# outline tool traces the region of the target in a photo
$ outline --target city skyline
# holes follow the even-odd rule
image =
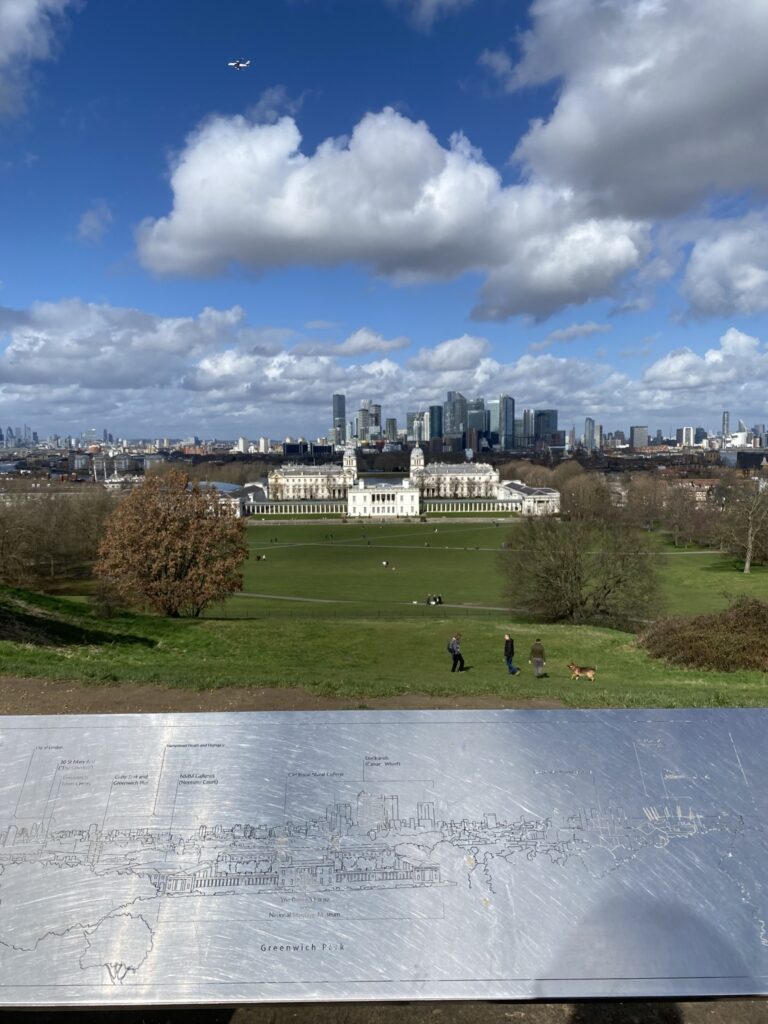
[[[674,4],[553,0],[278,0],[266,6],[221,0],[214,20],[205,6],[183,9],[184,34],[179,36],[180,3],[117,0],[108,6],[65,0],[17,0],[7,21],[0,1],[0,420],[34,424],[40,435],[105,422],[116,436],[314,435],[327,432],[327,394],[364,396],[400,420],[450,389],[468,395],[509,394],[520,408],[558,408],[562,426],[592,418],[608,432],[638,424],[714,426],[723,406],[750,424],[768,419],[768,165],[762,112],[768,102],[768,9],[749,0],[732,0],[727,20],[715,0],[679,0]],[[252,61],[244,72],[226,66],[238,55]]]
[[[29,446],[57,439],[63,442],[78,442],[82,447],[131,441],[159,444],[160,448],[181,445],[195,446],[209,442],[237,444],[240,451],[246,452],[241,442],[275,443],[300,440],[341,445],[353,440],[357,443],[403,440],[425,444],[434,439],[475,439],[497,435],[494,444],[503,450],[532,446],[538,440],[552,440],[552,434],[559,433],[567,445],[582,445],[588,449],[600,448],[604,438],[639,447],[664,441],[690,446],[708,438],[731,437],[734,443],[744,432],[764,444],[768,441],[765,422],[748,425],[739,417],[735,417],[735,435],[730,432],[731,413],[724,409],[719,418],[720,430],[686,423],[666,430],[655,425],[630,425],[610,431],[592,417],[584,417],[582,431],[574,421],[569,426],[560,422],[558,409],[535,409],[516,405],[514,397],[502,394],[494,398],[482,396],[467,397],[451,390],[442,404],[430,404],[425,410],[408,412],[402,420],[386,416],[382,406],[363,398],[347,407],[345,394],[335,393],[331,396],[331,428],[326,431],[319,430],[312,434],[292,434],[273,436],[269,430],[231,436],[202,437],[195,433],[177,436],[165,430],[158,434],[121,437],[104,428],[91,427],[76,431],[57,431],[45,436],[29,425],[0,427],[0,447],[12,448],[20,441]],[[445,416],[446,408],[457,400],[463,402],[467,422],[461,429]],[[498,429],[504,424],[498,408],[503,401],[507,403],[512,428]],[[472,415],[482,411],[484,419],[473,421]],[[413,428],[416,419],[422,421],[415,432]]]

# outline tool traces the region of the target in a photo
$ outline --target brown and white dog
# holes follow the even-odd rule
[[[578,679],[584,677],[591,682],[594,682],[596,674],[596,668],[579,666],[574,663],[569,663],[567,666],[571,672],[571,679]]]

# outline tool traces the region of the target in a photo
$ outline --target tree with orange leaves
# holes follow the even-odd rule
[[[165,476],[150,476],[123,500],[108,520],[94,573],[125,598],[144,600],[160,613],[172,617],[184,615],[198,616],[209,603],[221,600],[242,588],[241,564],[247,556],[244,520],[236,517],[231,507],[222,503],[214,490],[189,483],[186,473],[175,471]]]

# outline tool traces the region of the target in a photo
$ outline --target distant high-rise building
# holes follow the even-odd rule
[[[590,417],[585,418],[584,443],[586,450],[591,451],[596,447],[595,442],[595,420]]]
[[[370,408],[370,437],[378,437],[381,435],[382,419],[382,408],[380,404],[371,403]]]
[[[387,418],[385,428],[386,440],[393,442],[397,440],[397,422],[396,418]]]
[[[429,439],[442,438],[443,434],[443,405],[429,405]]]
[[[493,444],[499,444],[499,399],[491,399],[486,404],[488,416],[488,424],[489,438]]]
[[[346,396],[343,394],[334,394],[332,397],[332,404],[333,426],[337,442],[342,444],[346,439]]]
[[[678,445],[686,447],[689,447],[693,445],[694,431],[693,427],[682,427],[676,429],[676,440]]]
[[[488,419],[484,398],[476,398],[467,401],[467,408],[466,431],[474,430],[478,436],[487,432],[488,428]]]
[[[648,446],[649,437],[648,428],[647,426],[630,426],[630,447],[634,449],[642,448]]]
[[[523,420],[522,443],[524,447],[529,447],[534,444],[535,436],[535,410],[531,409],[524,409],[523,414]]]
[[[455,391],[448,391],[446,401],[443,407],[443,428],[445,437],[460,438],[466,430],[467,418],[467,401],[462,393]]]
[[[370,439],[370,410],[367,402],[364,401],[358,411],[357,418],[356,436],[362,441]]]
[[[534,411],[534,441],[537,442],[541,441],[547,443],[558,433],[558,414],[557,410],[551,409],[543,409]]]
[[[700,444],[706,440],[708,436],[708,433],[706,429],[700,426],[695,428],[694,437],[694,444]]]
[[[722,436],[725,437],[730,434],[730,415],[728,411],[723,411],[722,418]]]
[[[515,431],[515,401],[511,396],[504,394],[500,394],[498,399],[499,411],[499,426],[498,430],[499,438],[499,443],[503,451],[514,449],[516,444]]]

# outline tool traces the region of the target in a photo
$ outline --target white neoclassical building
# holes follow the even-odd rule
[[[355,452],[351,447],[344,452],[342,466],[318,466],[287,465],[271,471],[268,478],[268,495],[254,493],[246,506],[246,514],[324,515],[344,513],[353,518],[399,518],[434,513],[515,513],[527,516],[557,514],[561,505],[559,492],[550,488],[532,488],[518,481],[501,482],[497,470],[485,463],[432,463],[426,466],[423,450],[416,445],[411,452],[408,478],[392,481],[359,478]]]
[[[268,492],[270,501],[311,501],[345,500],[349,489],[354,486],[358,478],[356,455],[354,449],[346,449],[343,455],[342,466],[334,465],[313,466],[291,465],[282,466],[270,472],[268,476]]]
[[[482,463],[449,464],[443,463],[431,463],[425,466],[424,454],[421,448],[417,446],[412,449],[410,463],[410,486],[417,487],[423,499],[440,498],[448,499],[473,498],[496,498],[499,483],[499,473],[492,466]]]
[[[399,482],[391,483],[371,482],[359,479],[355,487],[349,489],[347,499],[347,511],[349,516],[367,518],[394,518],[418,516],[420,511],[420,491],[405,479]]]

